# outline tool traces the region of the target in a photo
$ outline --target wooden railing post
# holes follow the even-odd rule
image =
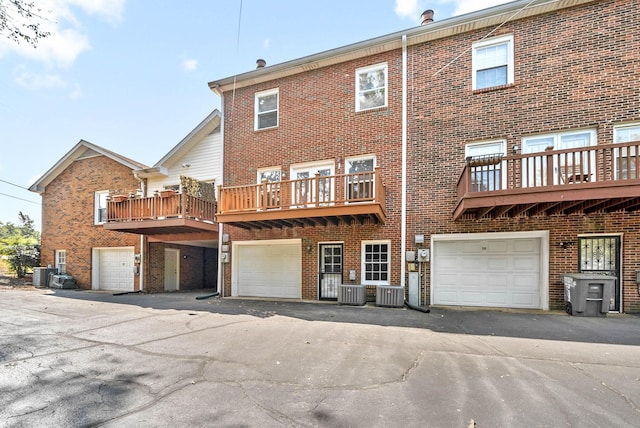
[[[315,177],[315,197],[314,201],[316,205],[320,203],[320,173],[318,172],[316,172]]]
[[[546,156],[546,185],[551,187],[554,183],[554,173],[553,156],[550,152]]]

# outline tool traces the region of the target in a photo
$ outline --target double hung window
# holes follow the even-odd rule
[[[614,143],[638,143],[621,147],[615,148],[613,153],[614,161],[614,179],[619,180],[634,179],[639,178],[638,173],[638,167],[640,163],[640,123],[614,127]]]
[[[495,87],[513,83],[514,79],[514,60],[513,35],[498,37],[474,43],[472,47],[472,59],[473,69],[472,82],[474,90]]]
[[[387,106],[387,90],[388,80],[387,76],[388,72],[387,63],[356,69],[356,111],[362,111]]]
[[[502,140],[486,142],[472,143],[465,145],[465,155],[471,176],[471,192],[500,190],[504,187],[503,183],[507,176],[503,172],[503,163],[502,158],[505,152],[506,142]]]
[[[257,173],[257,180],[259,185],[258,198],[259,196],[258,206],[266,208],[276,208],[280,207],[281,187],[281,169],[277,167],[273,168],[267,168],[259,169]]]
[[[375,156],[369,155],[364,156],[352,157],[346,159],[345,171],[348,175],[346,180],[347,196],[347,202],[356,202],[369,201],[375,198],[374,187],[375,181],[374,176],[374,172],[376,164],[376,160]]]
[[[255,98],[255,105],[254,109],[255,113],[254,124],[255,122],[254,129],[259,130],[277,127],[279,123],[279,116],[278,112],[279,108],[279,89],[272,89],[256,93]]]
[[[101,191],[95,192],[94,197],[94,224],[103,224],[107,222],[107,202],[109,194],[109,190],[105,191]]]
[[[55,250],[55,266],[58,270],[58,274],[62,274],[66,273],[66,250]]]

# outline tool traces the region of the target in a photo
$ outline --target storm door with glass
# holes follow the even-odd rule
[[[613,311],[620,311],[620,286],[621,280],[620,247],[620,236],[596,236],[594,237],[581,237],[578,239],[579,249],[579,271],[582,273],[599,273],[611,275],[618,278],[615,283],[615,303],[609,309]]]
[[[342,282],[343,278],[342,274],[343,270],[343,244],[320,244],[319,259],[319,291],[320,299],[338,299],[338,289]]]

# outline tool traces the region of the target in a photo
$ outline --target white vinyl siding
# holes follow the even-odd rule
[[[147,195],[152,196],[155,190],[162,190],[167,186],[178,185],[180,181],[180,176],[183,175],[202,181],[209,182],[214,181],[216,186],[222,183],[222,161],[223,149],[219,130],[217,130],[189,149],[184,156],[176,158],[172,165],[168,165],[167,176],[159,178],[153,177],[149,178]],[[186,168],[181,167],[183,164],[190,165]]]

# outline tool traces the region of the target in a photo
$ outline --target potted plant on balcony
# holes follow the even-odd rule
[[[176,191],[172,189],[163,189],[165,190],[161,190],[159,193],[161,197],[168,197],[172,196],[176,194]]]
[[[112,197],[111,195],[111,200],[115,202],[123,202],[128,199],[128,196],[126,195],[113,195]]]

